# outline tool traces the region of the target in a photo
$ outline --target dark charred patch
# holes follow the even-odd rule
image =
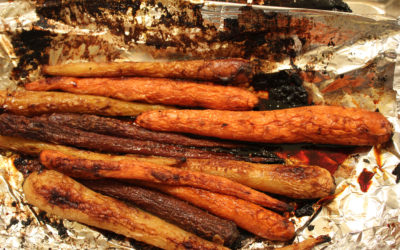
[[[251,238],[255,236],[249,232],[244,230],[240,228],[238,228],[239,232],[240,233],[238,237],[231,247],[231,249],[240,249],[244,247],[246,240],[250,239]]]
[[[393,169],[392,174],[396,176],[396,183],[399,183],[400,181],[400,164],[398,164],[394,170]]]
[[[315,227],[314,225],[310,225],[306,228],[310,231],[313,231]]]
[[[7,230],[14,225],[19,223],[19,220],[14,217],[13,216],[10,220],[9,224],[7,225],[6,230]]]
[[[143,242],[137,241],[133,239],[129,239],[129,242],[131,246],[135,249],[140,250],[160,250],[162,249],[154,246],[152,246],[147,244]]]
[[[253,144],[249,144],[243,147],[233,148],[224,148],[220,147],[210,148],[201,148],[204,150],[208,150],[217,153],[226,153],[230,154],[235,155],[237,159],[249,162],[266,163],[271,163],[279,164],[284,163],[284,160],[278,156],[273,152],[278,148],[274,146],[266,146]]]
[[[27,218],[26,220],[21,221],[21,224],[26,227],[27,226],[28,226],[32,223],[32,219],[31,218]]]
[[[47,213],[44,211],[40,211],[37,217],[38,217],[38,220],[46,224],[49,224],[50,222],[49,218],[47,217]]]
[[[40,16],[73,25],[84,26],[89,24],[83,17],[84,15],[94,18],[99,27],[104,26],[108,28],[111,33],[123,37],[126,43],[137,40],[141,35],[147,31],[147,28],[140,24],[133,24],[128,33],[124,33],[126,28],[123,20],[126,15],[131,15],[135,17],[143,2],[145,4],[141,9],[144,13],[148,12],[150,8],[155,8],[163,13],[159,19],[153,20],[153,27],[158,27],[163,26],[167,27],[175,26],[187,28],[199,27],[204,29],[202,16],[200,10],[200,6],[182,2],[177,2],[175,8],[182,10],[178,13],[172,12],[170,8],[157,1],[126,0],[118,1],[106,0],[102,2],[85,0],[83,1],[64,2],[62,1],[46,1],[41,5],[38,6],[37,11]],[[155,36],[148,36],[146,44],[155,46],[158,48],[165,48],[162,43],[165,32],[161,27]],[[179,46],[180,41],[174,40],[167,44],[174,47]],[[196,43],[193,39],[190,44]]]
[[[19,156],[13,161],[14,165],[25,177],[29,175],[31,173],[36,171],[40,171],[43,167],[40,163],[36,158],[31,158],[27,156]]]
[[[58,191],[58,190],[54,188],[55,189],[50,190],[50,194],[49,201],[50,203],[61,207],[70,208],[77,208],[79,207],[79,203],[78,203],[71,198],[68,194],[64,194]]]
[[[52,226],[57,229],[58,234],[62,240],[68,236],[67,230],[64,225],[63,222],[63,220],[58,221],[60,222],[55,221],[49,224]]]
[[[30,72],[37,69],[39,65],[48,64],[48,55],[45,50],[49,47],[52,38],[50,32],[46,31],[34,30],[30,30],[28,31],[24,31],[12,37],[12,43],[15,52],[19,59],[17,66],[13,70],[12,74],[12,78],[18,81],[22,78],[26,78]]]
[[[295,215],[296,217],[311,216],[314,212],[313,206],[312,205],[314,204],[305,204],[304,206],[299,209],[296,209],[295,211]]]
[[[45,0],[42,4],[37,7],[37,11],[40,16],[64,22],[69,18],[71,21],[80,22],[81,17],[77,16],[81,13],[85,13],[97,19],[97,21],[103,24],[107,22],[107,16],[105,12],[107,10],[113,15],[118,16],[118,14],[125,14],[131,7],[133,16],[139,8],[142,1],[139,0],[133,1],[129,0],[115,1],[110,0],[98,1],[74,1],[72,2],[68,1],[66,2],[58,0]],[[76,9],[80,11],[77,13],[70,9]],[[68,13],[66,9],[69,9]],[[69,13],[69,16],[66,14]]]
[[[251,84],[255,89],[257,91],[269,91],[269,99],[261,99],[258,106],[257,110],[268,110],[290,108],[297,107],[306,106],[310,104],[308,100],[308,93],[305,89],[303,85],[303,81],[298,74],[294,73],[290,73],[285,71],[281,71],[281,72],[273,74],[259,74],[254,76],[253,80]]]
[[[114,233],[114,232],[109,231],[101,229],[96,229],[106,237],[108,241],[112,240],[121,241],[125,240],[126,237],[122,235]]]
[[[289,15],[273,12],[265,12],[261,10],[256,10],[249,6],[241,7],[241,12],[237,19],[224,19],[225,30],[217,34],[217,41],[228,41],[233,43],[237,46],[241,47],[241,56],[248,58],[254,56],[258,58],[267,59],[271,61],[281,61],[288,57],[294,57],[296,54],[294,47],[295,42],[292,37],[296,34],[299,39],[304,41],[303,48],[307,50],[306,41],[313,26],[309,19],[299,19],[293,18]]]
[[[39,28],[43,29],[43,30],[56,28],[56,26],[52,24],[49,24],[49,19],[43,17],[39,17],[39,19],[34,25],[38,27]]]

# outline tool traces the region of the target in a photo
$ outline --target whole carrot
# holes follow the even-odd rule
[[[227,139],[266,143],[306,143],[352,145],[374,145],[386,142],[392,137],[392,127],[390,123],[382,114],[361,109],[332,106],[309,106],[297,108],[268,111],[251,111],[243,112],[208,110],[171,110],[146,112],[138,116],[136,122],[141,126],[148,129],[159,131],[170,131],[188,133]]]
[[[257,96],[249,91],[237,87],[221,86],[209,84],[202,84],[194,82],[184,81],[162,78],[142,78],[138,77],[120,78],[83,78],[61,77],[56,77],[52,78],[48,78],[26,84],[25,88],[29,90],[43,91],[46,90],[62,90],[68,92],[79,94],[86,94],[109,97],[126,101],[138,101],[155,104],[163,104],[194,107],[201,107],[213,109],[230,110],[251,110],[258,102]]]
[[[250,80],[252,73],[252,68],[251,64],[248,60],[236,58],[229,59],[207,60],[191,60],[160,62],[116,62],[100,63],[90,62],[54,65],[43,66],[43,73],[48,75],[63,76],[86,77],[111,77],[130,76],[153,77],[169,78],[188,79],[242,83],[246,83]]]

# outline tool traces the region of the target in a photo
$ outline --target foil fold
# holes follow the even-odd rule
[[[393,172],[400,163],[400,27],[396,20],[379,20],[355,15],[313,10],[258,6],[252,6],[256,10],[283,16],[293,20],[304,20],[311,23],[310,41],[304,43],[300,33],[293,32],[290,36],[296,57],[273,61],[268,58],[256,58],[256,52],[250,56],[260,62],[260,70],[264,73],[272,73],[284,70],[297,70],[313,73],[303,78],[314,103],[358,107],[373,110],[379,109],[390,121],[394,128],[393,142],[380,148],[365,149],[354,154],[345,161],[334,175],[337,185],[336,198],[313,215],[292,219],[296,221],[297,236],[293,242],[300,242],[307,238],[328,235],[332,238],[332,242],[321,245],[316,249],[391,249],[400,247],[400,187]],[[226,29],[227,21],[243,18],[243,5],[205,1],[199,6],[202,20],[208,29],[203,29],[194,22],[191,27],[175,25],[159,31],[159,19],[171,12],[181,16],[179,6],[170,1],[161,1],[167,8],[152,6],[143,0],[136,10],[130,6],[121,17],[105,9],[106,16],[120,21],[121,33],[116,34],[105,24],[94,24],[93,16],[84,13],[79,20],[71,20],[72,12],[80,12],[79,8],[66,9],[61,19],[44,18],[37,14],[37,8],[45,6],[40,2],[20,1],[0,2],[0,89],[14,89],[19,83],[40,78],[40,66],[30,71],[28,76],[15,78],[13,70],[18,66],[18,49],[13,44],[13,37],[24,31],[35,30],[49,33],[53,37],[46,51],[50,64],[65,63],[79,61],[141,61],[207,57],[240,56],[244,50],[241,43],[215,39]],[[105,234],[75,222],[44,216],[35,208],[28,205],[24,199],[22,188],[23,177],[11,163],[15,156],[7,151],[0,159],[0,246],[10,249],[33,248],[39,249],[50,248],[74,249],[78,248],[123,249],[136,248],[135,242],[110,234]],[[285,245],[250,237],[243,244],[243,249],[265,249]],[[367,192],[361,191],[358,179],[363,170],[374,174]],[[157,39],[161,36],[170,47],[157,47]],[[188,43],[179,44],[182,34],[189,34]],[[194,16],[190,7],[185,6],[184,12]],[[251,25],[259,20],[250,20],[248,29],[253,33]],[[52,4],[65,4],[69,1],[56,1]],[[138,36],[133,36],[138,29],[144,31]],[[344,77],[351,84],[341,85]],[[325,38],[325,32],[333,35]],[[193,17],[187,20],[201,20]],[[192,43],[199,38],[199,43]]]

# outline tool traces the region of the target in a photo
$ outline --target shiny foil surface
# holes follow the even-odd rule
[[[305,87],[314,103],[364,108],[373,111],[377,109],[387,117],[394,126],[393,142],[381,146],[360,149],[345,160],[334,174],[337,187],[332,202],[315,202],[313,215],[293,219],[296,223],[297,235],[293,242],[300,242],[310,237],[329,235],[333,240],[315,248],[320,249],[400,249],[400,185],[396,181],[395,168],[400,174],[400,24],[398,20],[386,17],[326,11],[260,6],[246,7],[240,4],[205,1],[192,1],[179,4],[174,1],[158,1],[162,4],[145,1],[124,1],[120,7],[109,7],[110,1],[105,1],[99,13],[97,7],[87,7],[89,11],[82,9],[81,1],[0,1],[0,89],[14,89],[24,83],[41,77],[40,70],[42,62],[54,64],[82,61],[141,61],[198,58],[246,57],[257,63],[257,70],[263,74],[295,69],[302,72]],[[95,249],[108,249],[141,248],[140,244],[120,236],[90,228],[80,224],[46,215],[25,202],[22,190],[23,177],[13,165],[14,153],[4,151],[0,159],[0,247],[8,249],[47,249],[51,248],[74,249],[80,248]],[[285,245],[248,237],[242,243],[242,249],[266,249]],[[261,38],[268,43],[251,43],[259,30],[271,36]],[[373,176],[365,187],[359,183],[365,172]],[[244,41],[234,35],[243,31]],[[240,29],[234,30],[232,23],[238,23]],[[30,48],[35,38],[38,44]]]

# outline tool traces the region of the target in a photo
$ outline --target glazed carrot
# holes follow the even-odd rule
[[[25,196],[28,202],[47,212],[61,217],[67,219],[76,221],[99,228],[109,230],[164,249],[226,249],[226,248],[202,239],[193,234],[187,232],[157,217],[143,211],[133,206],[129,206],[118,200],[96,193],[75,181],[67,176],[57,172],[45,170],[46,171],[32,173],[24,182],[23,188]]]
[[[223,245],[229,246],[233,244],[239,235],[236,224],[231,221],[222,219],[209,213],[186,202],[181,200],[154,190],[143,188],[133,184],[119,182],[114,180],[79,180],[83,185],[99,193],[121,200],[129,202],[142,209],[154,215],[187,231],[197,235],[207,240]]]
[[[135,76],[165,78],[192,79],[199,80],[232,82],[241,83],[245,83],[250,80],[252,72],[252,68],[249,61],[244,59],[233,59],[207,60],[191,60],[181,61],[159,62],[120,62],[98,63],[91,62],[83,63],[75,63],[62,65],[44,66],[43,73],[48,75],[82,77],[108,77]]]
[[[174,186],[155,184],[140,182],[140,184],[154,188],[183,200],[187,201],[220,217],[235,222],[238,226],[263,238],[271,240],[277,240],[286,241],[292,239],[294,236],[294,225],[285,218],[274,212],[270,211],[250,202],[230,196],[216,193],[200,189],[188,187]]]
[[[146,112],[138,116],[136,122],[141,126],[148,129],[159,131],[170,131],[188,133],[227,139],[266,143],[307,143],[353,145],[374,145],[386,142],[392,137],[392,127],[390,123],[382,114],[361,109],[332,106],[309,106],[296,108],[270,111],[251,111],[243,112],[208,110],[171,110]]]
[[[326,169],[316,166],[289,166],[278,164],[260,164],[240,161],[212,159],[196,159],[188,158],[185,162],[181,163],[177,167],[188,170],[201,172],[224,177],[255,189],[271,193],[278,194],[297,199],[312,199],[321,198],[333,194],[336,187],[334,179]]]
[[[258,102],[257,96],[249,91],[236,87],[222,86],[162,78],[142,78],[138,77],[120,78],[82,78],[60,77],[48,78],[26,84],[25,87],[28,90],[44,91],[51,90],[62,90],[68,92],[79,94],[86,94],[109,97],[126,101],[138,101],[153,104],[157,104],[174,105],[192,107],[201,107],[213,109],[230,110],[251,110]]]
[[[141,161],[133,159],[129,160],[114,161],[94,160],[84,159],[64,154],[60,152],[48,150],[43,150],[40,155],[40,162],[47,168],[62,172],[72,177],[86,179],[112,178],[126,180],[141,180],[156,183],[175,185],[191,186],[233,196],[256,203],[263,206],[280,211],[284,211],[291,210],[291,206],[284,202],[278,200],[248,187],[225,178],[221,177],[193,171],[183,170],[171,167]]]
[[[151,110],[168,109],[172,108],[167,106],[128,102],[104,97],[88,95],[80,95],[68,93],[39,91],[15,91],[11,92],[3,90],[0,90],[0,108],[10,113],[32,116],[31,115],[51,113],[55,112],[62,113],[76,113],[95,114],[109,116],[136,116],[142,112]]]

